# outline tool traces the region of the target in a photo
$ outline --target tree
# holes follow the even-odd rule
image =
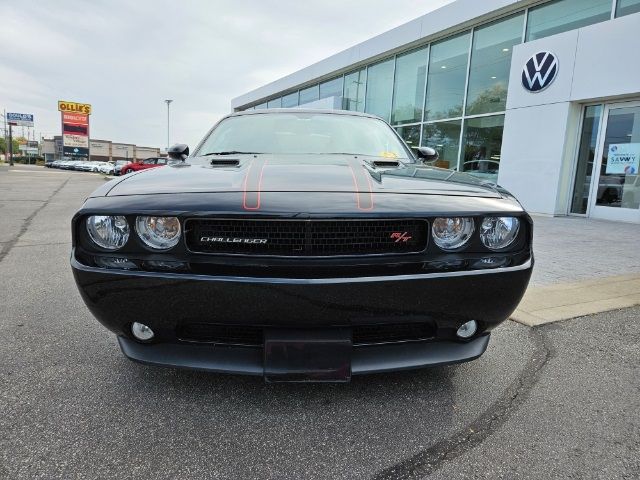
[[[9,153],[8,152],[8,147],[7,143],[4,138],[0,137],[0,153],[5,154]],[[13,153],[14,155],[18,155],[20,154],[19,147],[19,143],[18,139],[14,138],[13,139]]]

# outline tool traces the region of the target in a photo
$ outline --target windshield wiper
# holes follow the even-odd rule
[[[219,156],[230,155],[251,154],[261,154],[261,152],[256,152],[236,151],[222,151],[218,152],[210,152],[202,155],[202,156],[221,155]]]

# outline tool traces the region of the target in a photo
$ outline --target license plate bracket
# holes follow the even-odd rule
[[[264,336],[264,380],[269,383],[282,382],[349,382],[351,377],[352,334],[350,328],[319,329],[315,328],[303,329],[265,329]]]

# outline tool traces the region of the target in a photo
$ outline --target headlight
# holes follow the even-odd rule
[[[517,236],[519,229],[520,222],[518,218],[512,217],[487,217],[482,221],[480,232],[480,237],[483,244],[488,248],[492,250],[498,250],[503,249],[511,245]]]
[[[454,250],[463,246],[472,236],[474,229],[474,224],[473,219],[462,217],[454,217],[452,218],[436,218],[433,223],[432,228],[432,232],[433,238],[437,246],[444,250]]]
[[[104,249],[111,250],[116,250],[122,248],[127,242],[129,237],[130,231],[128,223],[124,216],[89,216],[86,221],[86,228],[91,239],[95,244]]]
[[[146,245],[152,248],[160,250],[166,250],[175,246],[179,241],[181,233],[181,228],[180,223],[177,217],[137,216],[135,227],[138,235]]]

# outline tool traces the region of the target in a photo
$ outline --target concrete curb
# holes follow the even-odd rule
[[[634,306],[640,304],[640,274],[629,274],[620,276],[606,277],[579,282],[536,287],[529,288],[518,308],[511,316],[512,320],[528,326],[535,326],[592,314]]]

